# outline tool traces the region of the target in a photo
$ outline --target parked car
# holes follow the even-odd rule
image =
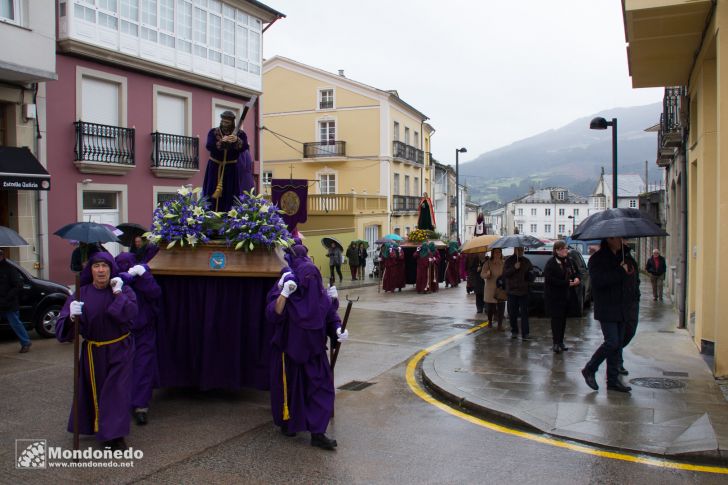
[[[20,319],[28,329],[35,329],[40,336],[47,338],[55,337],[55,326],[58,315],[71,291],[66,286],[32,276],[23,268],[15,262],[6,258],[7,262],[19,271],[23,281],[23,285],[19,295],[19,311]],[[10,325],[5,319],[0,317],[0,327],[9,329]]]
[[[579,251],[583,257],[584,261],[588,264],[590,256],[600,248],[601,240],[588,240],[584,241],[571,239],[570,237],[565,240],[570,248],[575,249]]]
[[[580,274],[581,283],[578,287],[571,288],[571,295],[568,316],[573,317],[581,317],[585,315],[585,309],[591,302],[592,296],[591,283],[586,263],[580,252],[575,249],[570,249],[568,255],[577,270]],[[543,312],[545,308],[544,299],[544,281],[543,270],[547,262],[553,255],[552,248],[545,246],[540,248],[527,250],[523,253],[530,261],[534,267],[535,279],[529,286],[529,306],[530,310]]]

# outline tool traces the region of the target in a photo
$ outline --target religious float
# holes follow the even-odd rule
[[[437,279],[440,283],[444,282],[445,269],[447,258],[446,259],[447,246],[443,241],[436,239],[434,231],[421,229],[414,229],[408,236],[408,239],[400,244],[405,256],[405,272],[407,284],[415,284],[417,276],[417,264],[416,253],[418,248],[425,242],[429,243],[432,242],[440,255],[440,260]]]
[[[269,389],[269,352],[271,333],[265,322],[264,314],[267,293],[280,275],[285,263],[282,250],[293,242],[279,208],[259,195],[245,193],[236,197],[230,209],[224,212],[214,212],[207,198],[199,196],[200,189],[181,188],[176,197],[162,204],[154,212],[152,230],[145,235],[148,240],[161,248],[148,264],[163,291],[159,318],[157,343],[160,387],[191,387],[201,389],[239,389],[245,387]]]

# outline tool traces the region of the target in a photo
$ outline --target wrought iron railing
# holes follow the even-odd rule
[[[346,141],[323,141],[321,142],[312,142],[304,143],[304,158],[335,157],[342,157],[346,156]]]
[[[684,116],[687,106],[683,106],[687,101],[687,92],[686,87],[666,87],[663,99],[663,111],[660,120],[660,125],[661,129],[664,133],[668,133],[682,130],[684,128],[681,116]]]
[[[167,168],[197,170],[199,167],[199,138],[156,132],[152,133],[153,147],[151,166],[158,168]]]
[[[418,209],[419,197],[415,196],[394,195],[392,202],[392,210],[395,212],[411,211],[415,211]]]
[[[399,158],[404,159],[420,164],[424,164],[424,152],[421,150],[409,145],[399,141],[393,141],[393,158]]]
[[[88,161],[127,165],[135,165],[135,132],[134,128],[127,128],[79,121],[74,123],[76,136],[75,155],[75,161]]]

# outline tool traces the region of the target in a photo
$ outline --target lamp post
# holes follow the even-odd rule
[[[572,220],[572,232],[571,234],[572,236],[575,231],[575,216],[571,215],[567,217],[567,218]]]
[[[613,118],[609,121],[602,117],[596,117],[590,121],[590,129],[603,130],[610,126],[612,127],[612,207],[617,208],[617,193],[618,195],[617,185],[617,119]]]
[[[460,241],[460,230],[459,232],[460,224],[460,216],[459,193],[459,153],[466,153],[467,149],[464,147],[461,148],[456,148],[455,152],[456,156],[456,236],[458,241]]]

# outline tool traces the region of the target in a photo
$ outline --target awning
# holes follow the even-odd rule
[[[50,176],[46,170],[27,147],[10,147],[2,146],[0,149],[0,190],[50,190]]]

